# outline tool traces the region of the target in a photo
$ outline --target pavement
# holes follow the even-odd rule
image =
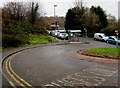
[[[12,83],[13,84],[19,86],[23,86],[23,88],[26,84],[28,86],[41,87],[39,86],[45,87],[49,86],[54,87],[61,87],[66,86],[70,87],[70,86],[74,87],[83,86],[99,86],[108,88],[108,86],[114,87],[116,88],[119,86],[118,81],[118,63],[107,63],[101,62],[103,63],[91,61],[82,59],[86,57],[79,56],[75,56],[70,53],[71,52],[76,52],[76,51],[88,49],[102,47],[113,47],[115,48],[117,46],[110,44],[108,44],[104,42],[95,41],[91,38],[85,39],[87,38],[80,38],[80,39],[82,43],[72,44],[62,44],[67,41],[64,41],[64,40],[57,44],[48,44],[32,46],[14,49],[7,51],[3,52],[3,57],[4,57],[12,53],[12,52],[16,52],[23,49],[26,49],[28,50],[26,50],[19,52],[9,57],[4,61],[3,66],[3,70],[7,78],[8,77]],[[5,86],[9,85],[8,83],[3,81],[4,82],[3,85]],[[90,42],[90,44],[83,43],[87,41],[88,42]],[[28,49],[26,48],[30,48],[32,49]],[[35,48],[32,47],[37,47]]]

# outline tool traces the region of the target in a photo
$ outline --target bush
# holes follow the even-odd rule
[[[6,48],[11,47],[17,47],[23,44],[29,43],[29,41],[28,36],[27,36],[24,34],[19,34],[15,36],[16,35],[11,35],[3,34],[2,41],[2,47]]]

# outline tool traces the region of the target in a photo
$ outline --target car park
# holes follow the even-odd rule
[[[95,33],[94,36],[94,40],[106,41],[109,37],[107,36],[103,33]]]
[[[105,41],[108,43],[116,44],[120,44],[120,38],[118,38],[115,36],[109,36],[109,38]]]

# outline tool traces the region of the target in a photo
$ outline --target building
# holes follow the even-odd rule
[[[51,24],[51,29],[54,30],[58,30],[59,26],[60,25],[57,25],[53,24],[52,26]]]

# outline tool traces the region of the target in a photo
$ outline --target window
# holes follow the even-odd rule
[[[101,37],[103,36],[99,35],[100,38],[103,38]]]

